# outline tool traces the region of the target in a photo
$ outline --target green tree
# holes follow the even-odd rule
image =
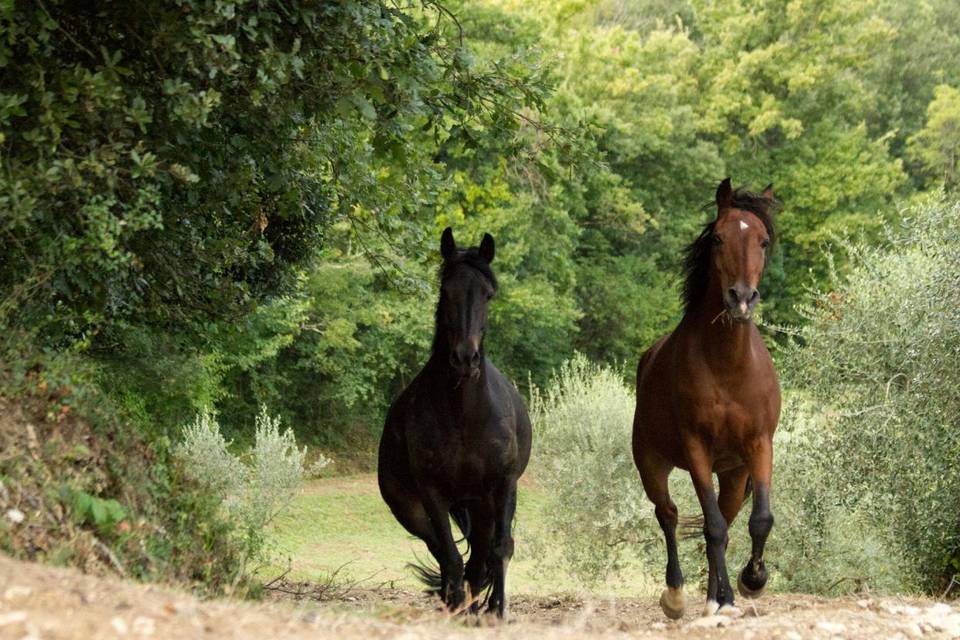
[[[960,187],[960,90],[947,85],[941,85],[935,88],[934,98],[927,108],[927,120],[924,128],[910,138],[910,153],[922,166],[928,176],[949,190],[954,190]]]

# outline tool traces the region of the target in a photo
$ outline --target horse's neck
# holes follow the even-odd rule
[[[431,385],[435,385],[437,392],[445,395],[451,407],[466,412],[475,412],[490,400],[487,392],[488,382],[485,362],[481,363],[478,377],[473,379],[461,378],[449,363],[449,351],[443,348],[437,348],[432,354],[427,366],[430,372]]]

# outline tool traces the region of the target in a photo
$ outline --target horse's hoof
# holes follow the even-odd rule
[[[703,617],[707,617],[712,616],[716,614],[720,608],[720,605],[716,601],[712,600],[707,600],[702,614]]]
[[[724,604],[718,609],[717,614],[718,615],[724,616],[732,618],[738,618],[743,616],[743,612],[737,607],[733,604]]]
[[[739,594],[744,598],[753,599],[760,597],[765,592],[766,581],[757,589],[750,588],[744,581],[744,572],[741,572],[738,578],[737,586]]]
[[[685,597],[682,587],[675,588],[669,587],[663,591],[660,600],[660,605],[665,615],[672,620],[680,619],[683,615],[685,606]]]

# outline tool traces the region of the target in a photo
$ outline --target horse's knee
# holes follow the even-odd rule
[[[727,524],[722,517],[714,517],[706,518],[704,524],[704,536],[708,545],[720,545],[725,546],[727,541],[728,529]]]
[[[678,514],[676,506],[673,503],[658,505],[655,508],[655,515],[662,529],[675,529],[678,521]]]
[[[514,553],[514,541],[511,536],[507,536],[492,547],[491,554],[496,560],[510,560]]]
[[[765,538],[770,532],[774,523],[774,517],[768,509],[760,512],[755,511],[750,517],[748,524],[748,530],[752,538],[761,537]]]

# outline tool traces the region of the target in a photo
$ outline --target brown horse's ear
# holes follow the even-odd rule
[[[760,195],[769,201],[774,201],[775,197],[773,189],[773,183],[769,183],[764,189]]]
[[[450,260],[455,254],[457,250],[455,240],[453,235],[452,228],[448,226],[448,227],[444,229],[441,236],[440,249],[441,254],[444,260]]]
[[[719,185],[716,192],[716,202],[718,209],[718,211],[730,208],[732,204],[732,192],[731,181],[729,177],[726,177]]]
[[[488,264],[493,261],[495,254],[495,245],[494,238],[488,233],[484,233],[479,249],[479,254]]]

